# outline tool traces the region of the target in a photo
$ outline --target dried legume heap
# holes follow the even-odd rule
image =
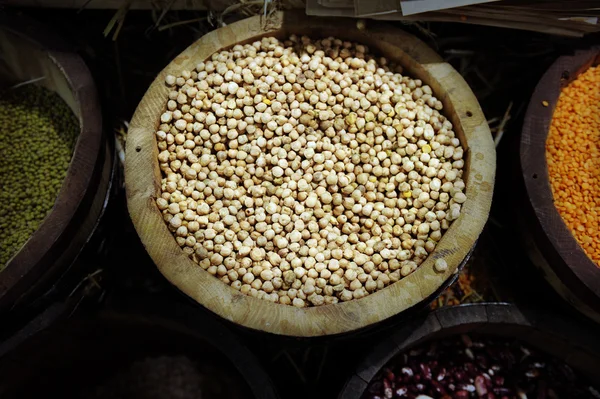
[[[274,302],[302,307],[362,298],[412,273],[434,249],[442,234],[457,217],[466,199],[462,177],[463,151],[449,121],[440,113],[443,104],[435,98],[430,87],[401,74],[402,69],[370,54],[366,46],[330,38],[314,41],[306,37],[292,36],[283,43],[272,37],[217,53],[209,60],[198,64],[195,71],[182,71],[181,76],[166,76],[166,84],[170,87],[169,100],[156,135],[159,149],[158,160],[163,173],[162,194],[156,202],[179,245],[207,271],[243,293]],[[447,270],[447,263],[439,258],[434,267],[440,272]]]
[[[590,259],[600,267],[600,102],[600,67],[591,67],[563,89],[559,97],[554,113],[546,145],[546,153],[549,176],[555,206],[573,235]]]
[[[494,338],[463,335],[421,345],[397,356],[377,374],[363,395],[363,399],[393,399],[397,398],[416,399],[462,399],[475,398],[498,399],[551,398],[585,399],[598,397],[598,391],[562,361],[542,353],[516,340],[505,340]]]
[[[69,108],[57,94],[41,87],[31,85],[2,93],[0,99],[0,178],[2,182],[0,189],[0,271],[37,229],[53,206],[67,171],[79,129],[79,123]]]
[[[122,365],[114,370],[114,375],[106,379],[99,385],[78,397],[82,399],[107,399],[128,398],[151,399],[165,398],[174,399],[196,399],[200,398],[221,399],[243,399],[251,397],[250,393],[244,391],[244,384],[240,383],[240,376],[227,369],[225,365],[212,359],[210,363],[206,361],[199,362],[184,356],[164,356],[148,357],[135,361],[128,365]]]

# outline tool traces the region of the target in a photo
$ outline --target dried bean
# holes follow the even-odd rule
[[[477,393],[479,397],[482,397],[488,393],[487,386],[486,388],[485,378],[481,375],[480,375],[475,378],[475,383],[474,383]]]
[[[415,348],[393,359],[378,375],[370,385],[367,394],[363,399],[387,399],[391,392],[393,398],[404,398],[413,399],[427,397],[446,399],[458,398],[511,399],[529,398],[550,399],[558,398],[581,399],[600,396],[588,385],[565,364],[521,345],[517,342],[495,340],[484,338],[472,339],[469,335],[435,342]]]
[[[454,398],[457,399],[467,399],[470,397],[468,392],[464,390],[459,390],[454,394]]]
[[[390,381],[393,381],[395,379],[395,375],[394,374],[391,370],[387,369],[385,371],[385,378]]]
[[[431,381],[431,385],[432,385],[434,389],[437,394],[446,395],[447,393],[447,392],[443,385],[441,384],[437,381]]]
[[[391,382],[389,380],[385,379],[383,380],[383,384],[384,390],[388,391],[387,390],[389,389],[390,391],[392,388]]]
[[[406,375],[408,377],[413,377],[414,373],[412,369],[413,368],[407,367],[403,367],[401,370],[402,374]]]
[[[462,390],[464,390],[468,392],[475,392],[476,390],[475,386],[471,384],[457,384],[457,389]]]
[[[441,368],[438,372],[435,379],[437,380],[435,381],[443,381],[446,376],[446,370],[445,368]]]
[[[457,382],[462,382],[466,381],[467,377],[465,372],[461,371],[456,371],[454,375],[454,380]]]
[[[432,376],[430,368],[426,365],[422,363],[419,365],[421,372],[421,378],[425,379],[426,380],[431,380],[432,378]]]

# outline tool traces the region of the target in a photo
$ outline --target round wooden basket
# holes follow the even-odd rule
[[[79,316],[68,320],[50,321],[52,314],[32,321],[27,327],[0,345],[0,371],[2,378],[0,385],[0,396],[4,399],[31,398],[46,395],[69,398],[98,397],[84,394],[103,384],[135,362],[156,360],[167,356],[173,359],[187,358],[197,366],[200,376],[204,372],[223,384],[222,392],[230,392],[232,398],[278,399],[278,395],[271,381],[252,353],[230,331],[204,311],[182,304],[146,296],[127,297],[127,304],[117,309],[106,309],[95,315]],[[182,397],[181,390],[186,390],[186,382],[194,384],[181,376],[189,376],[189,371],[177,377],[183,382],[179,385],[165,386],[160,377],[173,376],[168,370],[152,370],[153,374],[157,379],[152,388],[159,388],[163,394],[171,387],[174,395],[165,397]],[[215,397],[205,392],[197,392],[194,398]],[[159,397],[155,391],[142,397]],[[37,331],[39,326],[50,324],[47,328]],[[133,397],[128,395],[123,392],[117,397]]]
[[[249,328],[277,334],[302,337],[330,335],[347,332],[375,324],[418,304],[436,292],[454,274],[475,243],[487,219],[493,193],[495,166],[495,151],[487,123],[475,97],[459,73],[422,42],[407,33],[378,23],[361,30],[356,28],[355,21],[347,19],[310,18],[297,14],[277,13],[266,22],[260,16],[246,19],[209,33],[193,44],[177,57],[161,72],[145,94],[132,119],[128,135],[125,174],[128,205],[131,217],[143,244],[163,275],[178,288],[204,306],[222,317]],[[460,216],[445,234],[435,250],[414,273],[387,288],[361,299],[337,304],[310,308],[300,308],[272,303],[244,295],[213,277],[196,264],[179,248],[164,222],[155,200],[160,194],[161,177],[157,157],[158,152],[155,135],[160,115],[165,109],[168,90],[164,83],[166,74],[178,75],[182,69],[190,69],[216,52],[239,43],[248,43],[266,36],[274,36],[282,39],[293,33],[319,37],[333,36],[366,44],[382,55],[403,66],[406,72],[432,87],[435,94],[443,103],[446,115],[452,122],[466,152],[465,172],[467,201]],[[445,273],[435,273],[434,262],[439,258],[445,258],[449,267]]]
[[[59,94],[80,121],[80,131],[68,171],[52,210],[22,248],[9,261],[0,274],[0,310],[10,309],[35,298],[45,292],[70,266],[92,234],[105,207],[109,191],[113,167],[113,155],[102,132],[101,111],[92,77],[84,62],[71,47],[43,27],[21,15],[0,12],[0,85],[5,88],[34,79],[43,78],[35,83]]]
[[[600,59],[600,49],[584,50],[570,56],[561,56],[543,76],[536,88],[528,106],[520,142],[520,161],[521,171],[526,190],[528,206],[521,222],[524,232],[526,232],[525,241],[531,260],[543,273],[546,279],[563,298],[584,314],[600,323],[600,268],[591,261],[577,242],[556,209],[549,181],[545,147],[553,112],[562,88],[591,66],[597,64]]]
[[[520,310],[514,305],[497,303],[495,304],[472,304],[441,308],[425,316],[408,323],[384,341],[374,347],[370,354],[360,363],[355,372],[348,380],[338,399],[361,399],[370,382],[376,375],[391,359],[424,342],[437,340],[452,336],[471,333],[520,340],[544,352],[564,361],[573,367],[594,383],[600,383],[600,346],[595,335],[573,322],[537,309],[526,309]]]

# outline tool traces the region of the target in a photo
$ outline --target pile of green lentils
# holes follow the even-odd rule
[[[78,120],[69,108],[56,93],[34,85],[30,85],[0,93],[0,172],[1,181],[0,190],[0,271],[36,230],[52,208],[66,174],[79,130]]]

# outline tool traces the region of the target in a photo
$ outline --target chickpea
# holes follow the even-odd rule
[[[394,71],[400,70],[383,58],[374,58],[363,45],[329,39],[312,41],[307,37],[292,36],[289,43],[267,38],[218,53],[192,71],[164,78],[170,91],[156,136],[163,194],[155,202],[178,243],[205,270],[246,295],[296,307],[317,306],[362,298],[412,273],[433,252],[443,233],[459,216],[467,197],[462,174],[464,151],[451,125],[441,114],[442,106],[428,85]],[[442,272],[449,268],[442,259],[435,260],[435,271]]]

